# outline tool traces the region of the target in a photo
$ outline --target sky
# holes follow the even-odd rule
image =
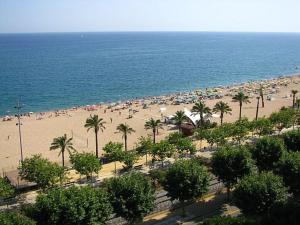
[[[252,32],[300,32],[300,0],[0,0],[0,33],[64,32],[86,32],[109,31],[229,31]]]

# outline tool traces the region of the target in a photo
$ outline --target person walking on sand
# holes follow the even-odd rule
[[[112,118],[110,116],[110,120],[112,124]]]

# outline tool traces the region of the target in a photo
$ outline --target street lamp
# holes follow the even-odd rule
[[[22,142],[21,127],[22,123],[21,125],[20,118],[20,109],[23,107],[20,105],[20,101],[18,99],[17,104],[14,108],[18,110],[17,119],[18,117],[18,123],[16,125],[18,126],[19,132],[19,136],[20,148],[21,158],[21,162],[23,162],[23,155]]]

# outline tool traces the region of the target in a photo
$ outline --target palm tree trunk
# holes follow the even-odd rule
[[[154,128],[153,130],[153,141],[154,145],[156,141],[156,132]]]
[[[294,109],[295,105],[295,94],[293,94],[293,106],[292,106]]]
[[[239,121],[241,119],[241,115],[242,107],[242,103],[240,103],[239,116]]]
[[[204,125],[203,124],[203,114],[201,112],[200,117],[200,126]]]
[[[98,132],[95,132],[95,136],[96,146],[96,157],[99,158],[98,147]]]
[[[127,134],[124,135],[125,147],[125,151],[127,151]]]
[[[259,119],[258,118],[259,104],[259,98],[258,98],[256,111],[256,115],[255,120]]]
[[[117,174],[116,161],[114,162],[115,166],[115,176]]]
[[[264,108],[264,97],[265,96],[261,95],[262,104],[262,108]]]
[[[64,168],[64,152],[63,150],[61,154],[62,156],[62,165]]]
[[[223,123],[223,113],[221,113],[220,117],[221,121],[221,126]]]

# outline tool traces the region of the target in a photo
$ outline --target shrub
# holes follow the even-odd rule
[[[25,216],[19,213],[15,212],[0,212],[0,224],[3,225],[35,225],[36,223],[36,222]]]
[[[281,177],[277,176],[270,172],[264,172],[260,174],[253,174],[245,177],[240,180],[234,192],[235,203],[244,213],[249,214],[261,214],[265,213],[275,204],[281,202],[285,202],[288,196],[286,187],[284,187],[283,182]]]
[[[285,150],[284,146],[282,142],[279,138],[269,137],[264,137],[260,139],[259,139],[252,150],[252,154],[253,158],[256,162],[256,164],[260,171],[262,171],[266,170],[266,171],[275,169],[280,159],[283,155],[285,151]]]
[[[133,172],[117,178],[113,178],[109,179],[106,183],[106,187],[108,191],[111,195],[111,202],[113,206],[114,211],[117,215],[122,217],[132,224],[138,221],[141,221],[144,216],[148,214],[153,210],[155,197],[154,194],[155,191],[148,177],[147,177],[139,173]]]
[[[72,187],[68,189],[54,189],[48,192],[48,194],[41,194],[37,197],[36,202],[29,211],[30,216],[36,220],[38,224],[49,225],[58,225],[65,224],[63,225],[104,224],[107,219],[108,219],[112,212],[112,207],[110,203],[108,194],[100,189],[95,189],[87,186],[85,187]]]
[[[287,148],[288,151],[300,151],[300,131],[291,131],[284,133],[282,136],[284,143]]]

